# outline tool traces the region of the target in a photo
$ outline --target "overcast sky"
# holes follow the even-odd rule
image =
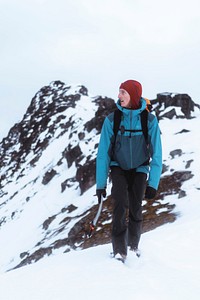
[[[153,99],[160,92],[166,92],[188,93],[194,101],[200,103],[199,89],[200,51],[200,17],[199,0],[170,0],[164,1],[156,0],[5,0],[0,0],[0,35],[1,39],[0,56],[0,85],[1,89],[0,98],[1,107],[0,114],[0,139],[5,136],[12,125],[21,120],[32,98],[39,89],[54,80],[60,80],[68,84],[84,84],[92,95],[104,95],[117,99],[118,89],[121,82],[127,79],[135,79],[141,82],[143,86],[143,96]]]

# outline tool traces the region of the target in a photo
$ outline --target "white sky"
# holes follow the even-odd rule
[[[195,102],[200,102],[199,91],[200,45],[200,13],[198,0],[169,0],[165,1],[155,0],[58,0],[0,0],[0,30],[1,42],[0,85],[1,89],[0,98],[1,107],[0,114],[0,138],[4,137],[13,124],[20,121],[34,95],[42,86],[47,85],[54,80],[61,80],[67,84],[78,83],[84,84],[93,95],[105,95],[116,99],[119,85],[123,81],[127,79],[135,79],[141,82],[143,86],[143,95],[151,99],[155,98],[157,93],[166,91],[171,92],[188,93]]]

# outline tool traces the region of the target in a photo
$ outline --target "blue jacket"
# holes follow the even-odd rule
[[[136,169],[136,172],[143,172],[149,175],[147,184],[157,190],[159,183],[162,170],[162,150],[160,134],[157,118],[152,113],[148,113],[148,136],[149,146],[148,148],[142,131],[132,132],[125,131],[124,133],[118,132],[115,143],[114,152],[112,149],[112,142],[114,138],[113,126],[114,118],[114,113],[111,113],[105,118],[102,129],[98,149],[96,164],[96,181],[97,189],[102,189],[106,188],[109,169],[112,166],[120,166],[123,170]],[[122,111],[122,116],[120,126],[123,125],[127,129],[142,130],[140,114],[146,107],[146,100],[141,97],[141,109],[133,110],[121,107],[119,100],[116,105],[118,109]],[[150,164],[146,165],[144,164],[150,157]]]

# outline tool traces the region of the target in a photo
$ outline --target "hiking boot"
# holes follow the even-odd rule
[[[118,253],[114,255],[114,258],[122,262],[123,264],[125,261],[127,256],[123,254]]]
[[[130,247],[130,251],[136,252],[135,253],[138,258],[141,256],[141,251],[136,247]]]

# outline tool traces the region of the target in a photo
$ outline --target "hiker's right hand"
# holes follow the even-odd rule
[[[98,200],[99,205],[101,201],[101,199],[102,195],[105,199],[106,195],[106,189],[98,189],[97,188],[96,193]]]

